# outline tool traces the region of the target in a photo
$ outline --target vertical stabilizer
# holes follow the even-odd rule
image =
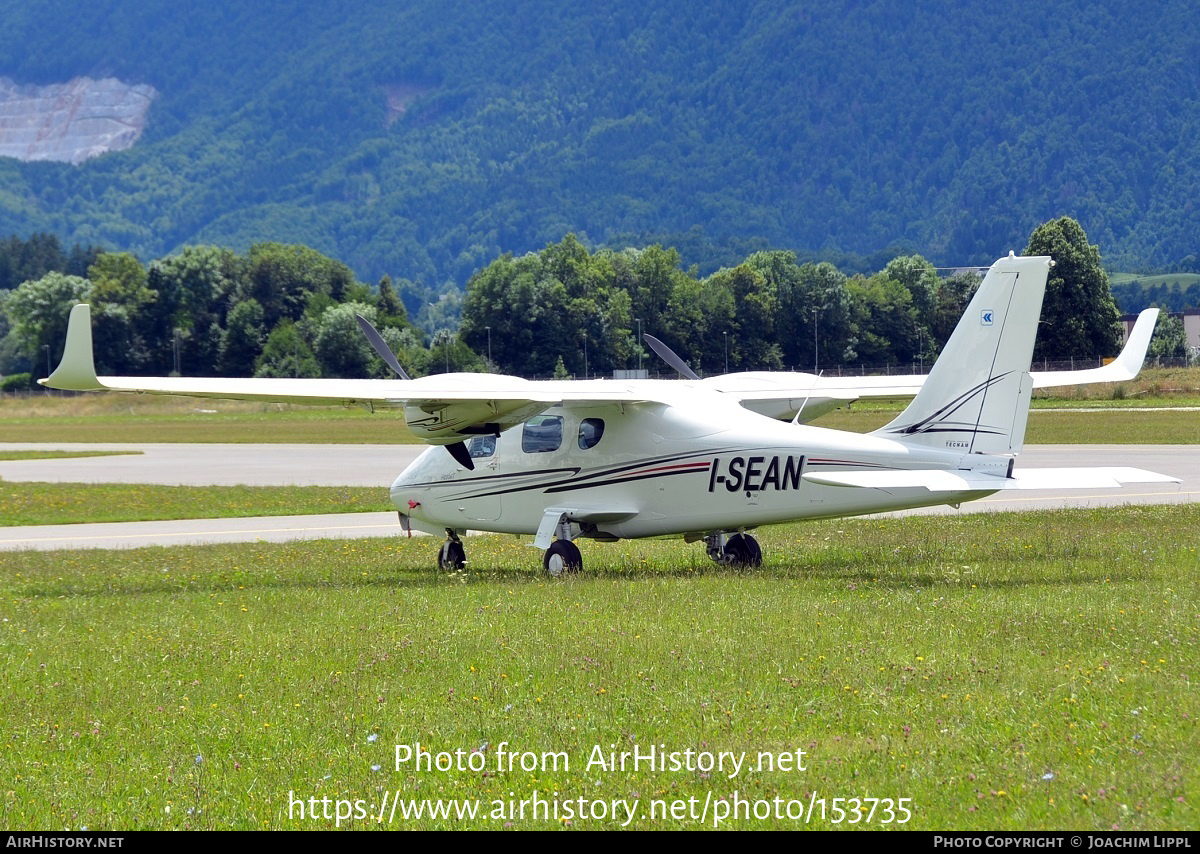
[[[989,270],[917,396],[897,419],[874,433],[906,443],[966,453],[997,454],[1016,453],[1022,448],[1032,386],[1029,370],[1051,258],[1043,256],[1019,257],[1010,255],[997,261]]]

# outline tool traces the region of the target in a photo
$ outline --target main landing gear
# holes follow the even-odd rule
[[[559,577],[566,573],[575,572],[582,568],[582,559],[580,551],[570,540],[560,539],[551,543],[544,556],[544,566],[548,575],[552,577]]]
[[[723,531],[707,535],[705,539],[707,554],[715,562],[734,567],[753,568],[761,567],[762,562],[762,551],[756,539],[748,534],[738,533],[728,536]]]
[[[447,539],[439,549],[438,558],[438,565],[441,570],[460,570],[464,568],[466,560],[464,547],[455,529],[446,528]]]
[[[548,575],[556,578],[568,573],[579,571],[582,567],[582,558],[579,550],[572,541],[572,536],[575,532],[565,513],[559,517],[555,527],[556,539],[550,544],[544,555],[544,566]]]
[[[553,541],[544,554],[544,568],[550,577],[559,577],[567,573],[579,571],[582,567],[582,557],[580,551],[571,540],[563,538]],[[466,562],[465,549],[456,529],[446,528],[447,538],[438,550],[437,563],[440,569],[454,571],[464,569]]]

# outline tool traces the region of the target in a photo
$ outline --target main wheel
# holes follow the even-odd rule
[[[544,554],[544,566],[548,574],[553,577],[559,577],[565,573],[579,571],[582,567],[582,558],[579,550],[570,540],[555,540]]]
[[[762,560],[761,548],[755,538],[747,534],[736,534],[729,537],[724,548],[725,561],[728,565],[742,567],[755,568],[761,566]]]
[[[459,570],[465,567],[465,550],[461,542],[448,540],[440,548],[438,554],[438,565],[441,570]]]

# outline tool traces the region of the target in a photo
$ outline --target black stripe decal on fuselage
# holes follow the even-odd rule
[[[579,467],[559,467],[520,472],[478,476],[448,481],[429,481],[403,485],[412,488],[466,488],[461,492],[446,496],[445,500],[471,500],[539,490],[547,494],[561,494],[586,489],[692,474],[707,474],[707,492],[797,491],[800,487],[803,471],[810,466],[880,470],[893,467],[851,460],[811,459],[801,454],[761,453],[772,449],[760,448],[711,448],[684,454],[664,455],[586,471]]]

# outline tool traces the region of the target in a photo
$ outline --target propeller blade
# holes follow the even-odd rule
[[[362,331],[375,351],[402,380],[411,380],[382,337],[371,323],[361,315],[356,314],[357,320]]]
[[[651,349],[664,361],[686,379],[699,380],[700,378],[683,360],[661,341],[648,333],[644,333],[642,337]]]
[[[473,461],[467,448],[463,440],[444,446],[455,460],[461,465],[468,470],[473,471],[475,467]]]

